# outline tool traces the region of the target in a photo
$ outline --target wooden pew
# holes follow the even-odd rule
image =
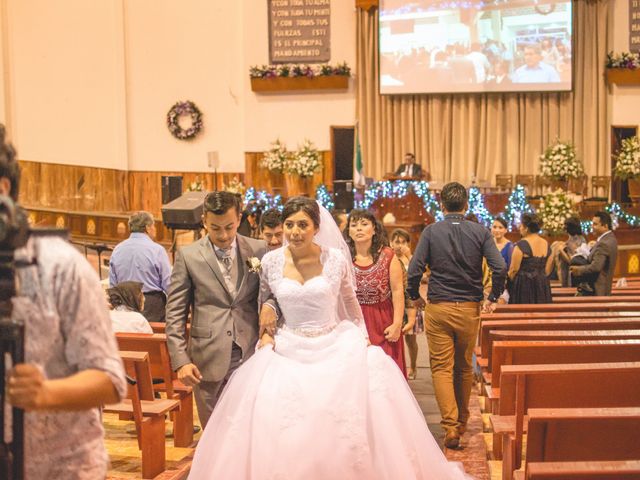
[[[574,319],[546,319],[498,320],[482,321],[479,334],[479,347],[476,351],[476,355],[488,358],[490,349],[490,332],[495,331],[518,330],[522,331],[533,330],[546,330],[550,331],[557,330],[635,330],[640,329],[640,316],[620,319],[616,318]]]
[[[162,383],[154,384],[155,391],[166,393],[167,398],[179,401],[181,407],[172,413],[174,437],[174,446],[179,447],[188,447],[192,445],[193,441],[194,416],[193,407],[193,395],[192,388],[184,385],[178,380],[176,375],[171,368],[170,359],[165,335],[160,334],[127,333],[117,332],[116,337],[120,349],[139,352],[148,352],[152,377],[156,379],[162,379]]]
[[[547,341],[576,340],[590,341],[599,340],[636,340],[640,339],[640,330],[623,330],[610,329],[606,330],[552,330],[548,331],[538,330],[513,330],[491,331],[489,335],[489,345],[487,361],[487,367],[492,364],[493,358],[493,343],[497,341]],[[539,362],[532,362],[535,364]]]
[[[589,297],[575,297],[577,290],[575,287],[559,287],[555,288],[552,288],[552,296],[554,301],[558,298],[562,297],[585,298]],[[635,286],[630,287],[612,288],[611,296],[615,297],[624,296],[622,297],[631,296],[635,296],[640,295],[640,288],[634,285]],[[593,298],[602,298],[600,297],[590,297]]]
[[[614,312],[598,311],[584,311],[580,309],[574,309],[560,312],[551,311],[543,312],[538,311],[524,312],[501,312],[481,315],[481,321],[521,319],[535,320],[538,319],[578,319],[615,318],[639,317],[640,315],[637,311],[618,311]]]
[[[640,362],[640,336],[634,340],[596,340],[584,341],[574,340],[552,341],[497,341],[493,343],[493,351],[490,371],[482,373],[485,381],[484,388],[487,399],[485,403],[485,410],[491,412],[493,407],[500,398],[500,376],[502,368],[507,365],[573,364],[579,363],[618,362]]]
[[[179,408],[179,402],[171,399],[154,399],[149,356],[146,352],[136,352],[120,351],[127,375],[135,380],[135,384],[129,384],[127,399],[118,404],[105,406],[104,413],[118,413],[121,419],[133,419],[136,425],[137,437],[142,459],[142,476],[145,480],[154,478],[165,470],[165,415]]]
[[[554,462],[534,463],[530,465],[527,475],[527,480],[636,480],[640,479],[640,461],[636,460],[628,461],[579,462]]]
[[[505,447],[516,454],[509,466],[513,470],[520,469],[523,435],[529,408],[589,408],[612,407],[638,407],[640,403],[640,362],[616,363],[562,364],[540,365],[508,365],[502,367],[500,397],[497,410],[499,414],[490,416],[494,434],[494,456],[499,459]]]
[[[539,312],[568,312],[575,311],[576,307],[575,303],[552,303],[548,304],[516,304],[498,305],[494,313],[516,313]],[[624,301],[624,297],[620,297],[614,301],[581,303],[578,309],[582,312],[602,312],[631,311],[636,312],[640,311],[640,302],[632,302]]]
[[[528,478],[531,467],[543,462],[612,461],[640,460],[640,444],[637,440],[640,429],[640,408],[569,408],[567,409],[530,409],[527,438],[525,470],[514,472],[510,468],[509,461],[514,452],[505,449],[505,458],[502,478],[506,480]],[[571,470],[565,469],[565,475]],[[540,467],[535,466],[534,472]]]
[[[560,304],[571,303],[580,305],[587,303],[608,303],[631,302],[640,302],[640,296],[636,293],[635,295],[621,296],[575,296],[553,297],[553,304]]]

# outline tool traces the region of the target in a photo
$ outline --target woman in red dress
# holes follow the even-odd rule
[[[401,333],[405,305],[402,267],[388,243],[387,237],[383,227],[370,212],[363,210],[354,210],[350,213],[347,225],[348,235],[346,239],[351,251],[357,286],[356,294],[363,313],[371,343],[380,347],[391,356],[406,377],[406,370],[404,354],[404,346]]]

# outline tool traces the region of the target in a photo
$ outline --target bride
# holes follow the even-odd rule
[[[448,463],[428,429],[421,411],[400,370],[379,347],[370,346],[361,311],[356,299],[348,249],[329,213],[309,198],[296,197],[286,203],[283,214],[286,245],[265,255],[261,267],[261,300],[273,294],[278,301],[284,320],[274,337],[264,334],[254,355],[234,373],[211,417],[195,452],[189,479],[236,480],[299,480],[458,479],[467,478],[456,465]]]

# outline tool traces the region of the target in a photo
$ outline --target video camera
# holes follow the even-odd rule
[[[5,382],[12,365],[24,362],[24,325],[12,320],[13,300],[17,293],[15,251],[25,245],[29,237],[29,229],[26,212],[8,197],[0,195],[0,401],[0,478],[18,480],[24,477],[24,415],[22,410],[10,407],[5,397],[6,393]]]

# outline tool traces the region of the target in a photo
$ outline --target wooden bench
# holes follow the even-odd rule
[[[493,343],[493,352],[490,372],[483,372],[485,393],[487,398],[485,404],[485,411],[491,412],[493,407],[500,398],[500,380],[502,368],[507,365],[573,364],[580,363],[615,362],[640,362],[640,337],[635,340],[595,340],[583,341],[575,340],[553,341],[497,341]]]
[[[575,297],[577,290],[575,287],[560,287],[556,288],[552,288],[552,296],[554,301],[558,298],[562,297],[585,298],[590,298],[588,297]],[[636,296],[640,295],[640,288],[634,285],[635,286],[629,287],[613,288],[611,292],[611,296],[615,297],[624,296],[622,297],[631,296]],[[590,297],[593,298],[603,298],[601,297]]]
[[[555,320],[551,319],[533,320],[528,319],[516,320],[496,320],[484,321],[481,323],[479,335],[479,347],[476,351],[476,355],[488,358],[490,349],[490,336],[491,332],[514,330],[524,331],[537,330],[545,331],[562,330],[640,330],[640,316],[620,319],[614,318],[580,319],[559,319]]]
[[[567,296],[553,297],[553,303],[557,305],[558,304],[572,303],[579,305],[587,303],[604,303],[635,302],[640,302],[640,296],[636,295],[631,295],[619,296],[615,295],[609,296]]]
[[[585,319],[608,318],[619,318],[638,317],[640,314],[636,311],[617,311],[613,312],[599,311],[584,311],[576,307],[575,309],[561,312],[553,311],[542,312],[538,311],[524,312],[519,311],[513,312],[503,312],[487,314],[481,314],[481,320],[484,321],[521,319],[520,320],[558,319]]]
[[[516,313],[539,312],[568,312],[576,310],[576,305],[574,301],[569,303],[531,304],[516,304],[498,305],[494,313]],[[637,312],[640,311],[640,301],[635,302],[631,301],[624,301],[624,297],[616,297],[616,301],[594,302],[580,303],[579,308],[580,312],[598,312],[633,311]]]
[[[177,400],[167,399],[155,399],[154,397],[149,356],[146,352],[139,352],[121,351],[120,353],[128,376],[134,380],[129,382],[127,399],[115,405],[109,405],[104,408],[105,413],[117,413],[121,419],[132,419],[135,423],[139,447],[141,451],[142,475],[144,479],[154,478],[165,470],[166,465],[165,456],[165,415],[178,409],[180,405]]]
[[[640,408],[569,408],[567,409],[530,409],[527,438],[525,469],[514,472],[511,468],[509,461],[514,452],[505,449],[505,459],[503,463],[503,480],[520,479],[528,478],[530,467],[544,462],[611,461],[640,460],[640,444],[637,440],[640,429]]]
[[[638,480],[640,477],[640,461],[634,460],[629,461],[578,462],[556,462],[534,463],[530,465],[527,474],[527,480]]]
[[[193,407],[193,395],[192,388],[184,385],[177,378],[171,367],[166,338],[165,334],[124,333],[118,332],[116,338],[120,349],[139,352],[148,352],[152,377],[156,379],[161,379],[162,383],[154,384],[155,391],[166,393],[167,398],[179,401],[181,407],[172,413],[174,446],[179,447],[190,447],[193,442],[194,416]]]
[[[520,468],[523,435],[526,424],[526,416],[530,408],[589,408],[612,407],[636,407],[640,405],[640,362],[616,363],[562,364],[540,365],[508,365],[502,367],[500,397],[497,410],[499,414],[490,416],[494,434],[493,450],[495,458],[501,458],[503,448],[507,447],[516,454],[510,466],[515,470]]]
[[[606,330],[551,330],[547,331],[543,330],[508,330],[490,331],[489,336],[489,340],[487,362],[487,367],[492,364],[493,358],[493,343],[497,341],[550,341],[573,340],[636,340],[640,339],[640,330],[625,330],[610,329]]]

